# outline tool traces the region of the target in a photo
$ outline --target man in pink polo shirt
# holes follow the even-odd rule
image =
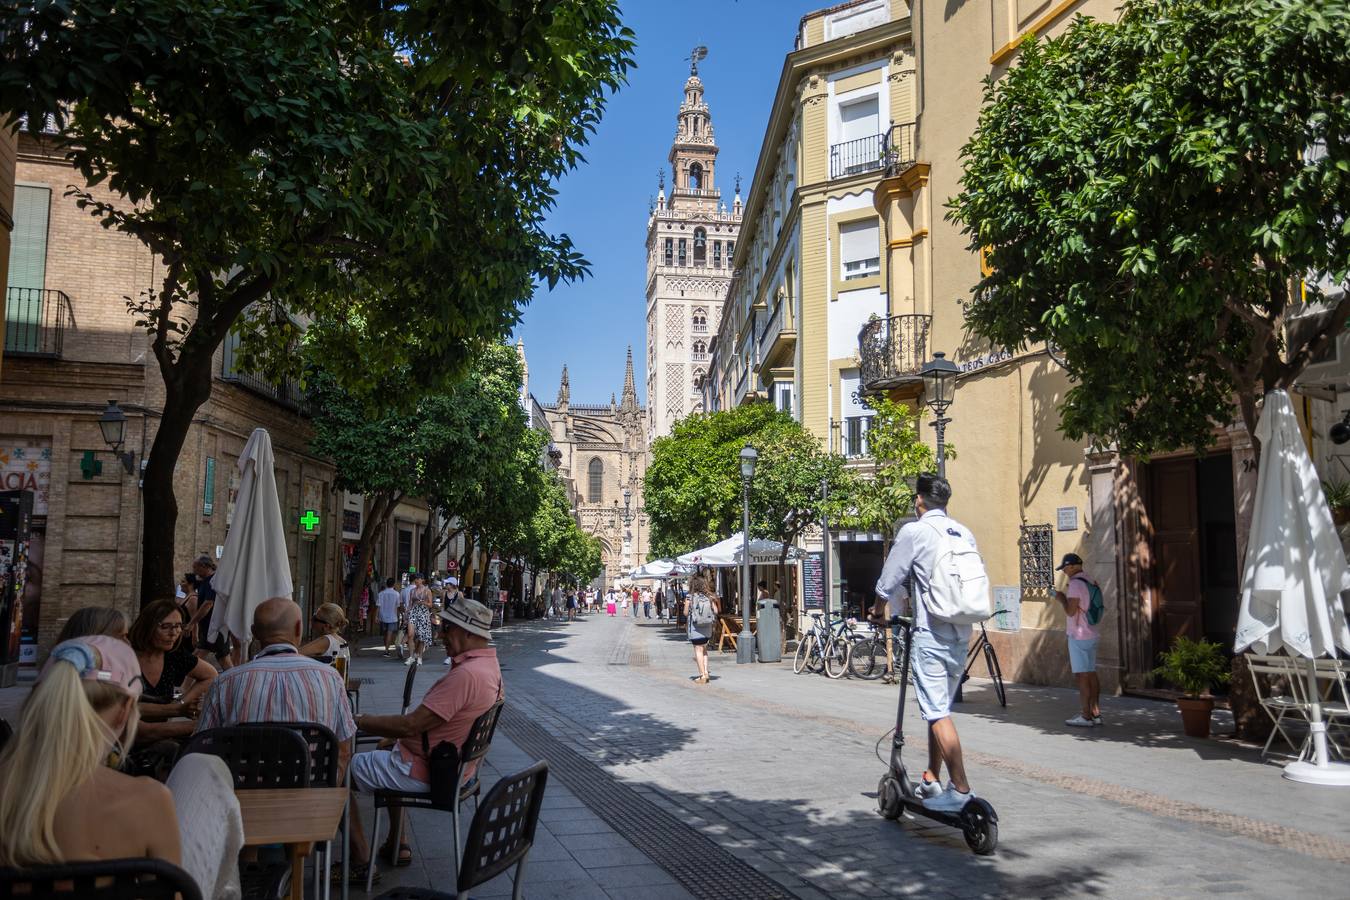
[[[489,646],[491,613],[482,603],[460,598],[439,610],[443,644],[454,665],[433,685],[416,708],[406,715],[362,715],[355,718],[359,731],[391,739],[381,742],[380,749],[355,755],[351,761],[352,787],[358,791],[389,790],[428,793],[430,776],[421,736],[426,733],[428,746],[435,747],[444,741],[462,747],[475,720],[503,696],[501,675],[495,648]],[[351,804],[351,882],[364,884],[370,857],[369,848],[355,804]],[[407,865],[412,859],[407,844],[397,848],[397,865]],[[385,846],[381,851],[393,860],[395,847]],[[466,778],[474,777],[474,765],[466,770]],[[397,832],[406,835],[406,826]]]

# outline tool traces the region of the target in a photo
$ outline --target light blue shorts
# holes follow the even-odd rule
[[[946,642],[927,632],[914,632],[911,665],[913,669],[916,698],[923,718],[930,723],[950,716],[952,700],[960,684],[968,641],[964,640]]]
[[[1099,638],[1080,639],[1068,638],[1068,644],[1071,672],[1075,674],[1094,673],[1096,668],[1096,655]]]
[[[410,774],[411,766],[392,750],[385,749],[354,754],[351,759],[351,779],[353,788],[359,791],[392,790],[410,793],[430,792],[430,785],[415,779]]]

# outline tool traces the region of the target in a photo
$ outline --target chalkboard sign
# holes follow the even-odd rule
[[[825,593],[823,555],[823,551],[812,551],[807,553],[802,563],[803,583],[803,610],[825,610]]]

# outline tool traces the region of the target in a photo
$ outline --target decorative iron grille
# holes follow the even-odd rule
[[[859,333],[860,375],[863,388],[870,391],[889,386],[908,377],[917,377],[920,368],[927,360],[927,339],[932,317],[926,315],[908,314],[869,320]]]
[[[1020,549],[1020,579],[1022,590],[1047,593],[1053,588],[1054,573],[1053,550],[1053,526],[1049,524],[1021,526]]]

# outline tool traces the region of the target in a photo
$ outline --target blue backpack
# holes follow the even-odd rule
[[[1087,586],[1089,597],[1088,608],[1084,611],[1088,625],[1096,626],[1101,621],[1104,611],[1104,598],[1099,586],[1086,578],[1075,576],[1074,580],[1079,580]]]

